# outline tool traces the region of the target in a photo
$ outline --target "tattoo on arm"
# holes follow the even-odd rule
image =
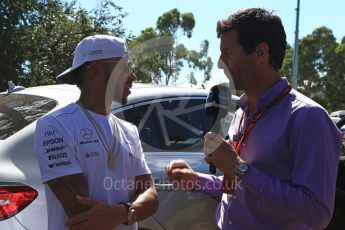
[[[78,202],[75,197],[77,195],[84,197],[89,197],[87,182],[83,174],[74,174],[61,177],[48,181],[47,183],[50,188],[58,199],[62,205],[68,217],[70,218],[74,216],[87,210],[89,207],[83,205]]]
[[[137,212],[137,221],[140,221],[146,218],[151,215],[155,212],[157,211],[159,203],[158,198],[158,194],[156,189],[154,183],[152,176],[149,174],[145,174],[147,175],[141,175],[136,177],[135,179],[136,185],[135,190],[135,194],[136,196],[133,204],[132,205]]]
[[[136,197],[143,193],[147,190],[151,188],[152,187],[154,187],[154,183],[151,175],[149,174],[144,174],[146,175],[141,175],[136,177],[135,180],[135,195]]]

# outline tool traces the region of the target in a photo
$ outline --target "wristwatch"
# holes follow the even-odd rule
[[[129,210],[127,217],[127,224],[130,225],[135,224],[133,223],[137,222],[137,211],[132,207],[130,207]]]
[[[247,163],[243,162],[238,162],[235,166],[235,175],[240,178],[249,170],[249,165]]]
[[[130,217],[132,203],[126,202],[122,202],[118,203],[121,204],[125,206],[127,210],[127,220],[122,224],[126,225],[130,225],[134,223],[135,222],[131,223],[130,223],[131,221],[129,221],[129,215]],[[132,220],[132,218],[130,219]]]

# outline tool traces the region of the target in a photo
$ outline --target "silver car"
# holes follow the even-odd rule
[[[148,164],[152,172],[159,194],[160,206],[158,211],[151,217],[139,223],[139,229],[214,229],[216,225],[214,219],[214,214],[218,202],[202,194],[184,191],[175,189],[167,180],[164,167],[173,159],[185,159],[196,171],[209,173],[209,166],[204,162],[203,145],[203,136],[211,127],[211,121],[204,110],[208,90],[172,87],[164,87],[142,84],[135,84],[126,106],[113,104],[112,111],[115,115],[137,125]],[[78,99],[80,93],[77,87],[69,85],[53,85],[28,88],[9,93],[0,93],[0,230],[17,229],[43,230],[47,229],[47,215],[45,194],[37,162],[34,153],[34,133],[36,120],[45,114],[60,108]],[[226,134],[232,115],[231,111],[222,121],[224,136]],[[238,97],[233,96],[234,109]]]

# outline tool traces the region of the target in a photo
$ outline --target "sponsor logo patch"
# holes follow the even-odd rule
[[[49,168],[59,167],[71,165],[73,163],[70,161],[61,161],[63,162],[59,162],[47,165],[49,166]]]
[[[80,135],[85,139],[91,139],[92,137],[92,132],[91,130],[87,128],[84,128],[80,130]]]
[[[43,147],[50,145],[61,143],[65,142],[64,141],[63,137],[58,137],[60,138],[56,138],[48,140],[44,140],[42,143]]]
[[[64,149],[64,146],[56,146],[58,147],[54,147],[46,149],[46,152],[45,153],[53,152],[60,151]]]
[[[44,136],[47,137],[51,136],[56,135],[57,131],[58,130],[53,129],[55,130],[49,130],[44,132]]]
[[[86,153],[85,154],[86,159],[87,158],[98,157],[100,155],[99,152],[88,152]]]
[[[52,160],[63,158],[67,157],[67,153],[65,152],[66,153],[61,153],[49,155],[48,158],[49,161]]]
[[[99,140],[92,140],[88,141],[82,141],[81,140],[80,145],[87,144],[95,143],[99,143]]]
[[[96,50],[89,52],[88,55],[99,55],[103,53],[103,50]]]

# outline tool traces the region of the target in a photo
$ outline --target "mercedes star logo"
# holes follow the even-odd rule
[[[84,128],[80,130],[80,132],[81,136],[85,139],[90,139],[92,136],[92,132],[91,130],[87,128]]]

